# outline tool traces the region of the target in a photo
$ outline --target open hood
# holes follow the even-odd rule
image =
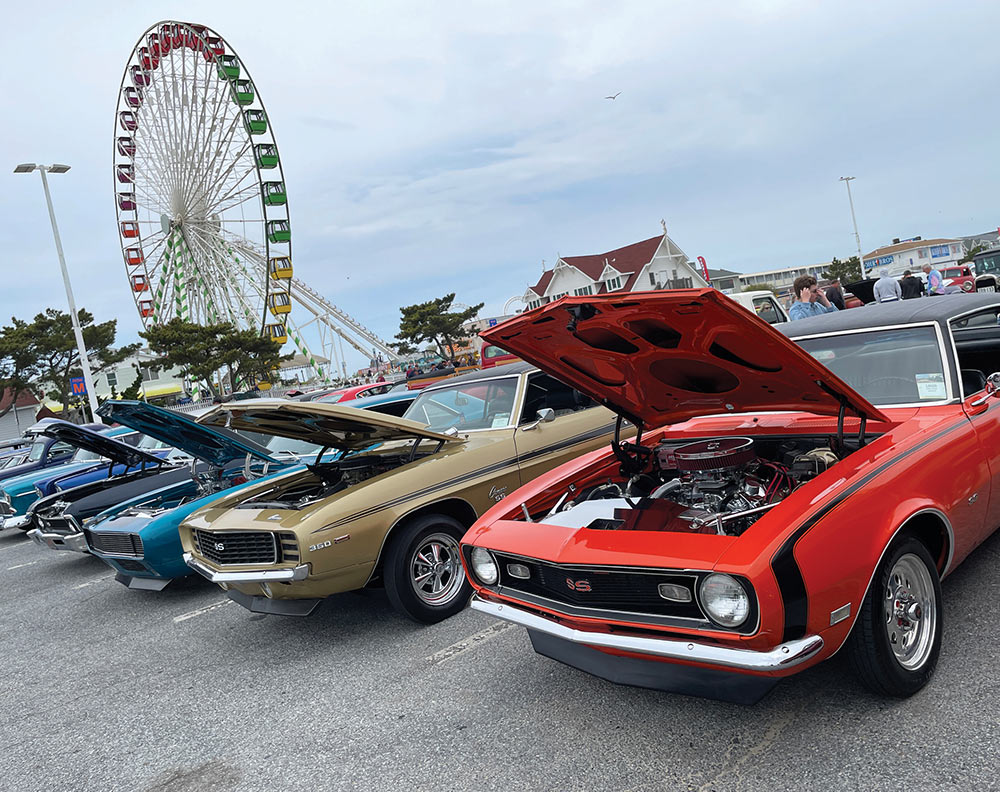
[[[422,424],[414,421],[339,404],[316,402],[295,402],[276,400],[252,400],[222,405],[198,419],[200,424],[292,438],[327,447],[345,450],[355,450],[365,448],[377,442],[392,440],[427,439],[443,442],[463,442],[461,438],[431,431]]]
[[[712,288],[566,298],[518,316],[480,334],[483,339],[523,358],[629,419],[648,427],[681,422],[700,415],[785,410],[836,416],[843,404],[848,412],[875,421],[887,421],[881,412],[814,358],[754,314]]]
[[[52,420],[41,429],[40,433],[107,458],[129,467],[138,466],[144,463],[158,465],[163,461],[157,456],[110,437],[103,433],[61,420]]]
[[[225,430],[218,430],[203,426],[181,413],[153,406],[143,401],[106,401],[97,411],[101,416],[110,420],[130,427],[179,449],[193,457],[218,467],[223,467],[249,454],[263,460],[275,462],[265,448],[252,441]]]

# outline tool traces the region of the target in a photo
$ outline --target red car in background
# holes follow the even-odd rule
[[[958,286],[964,292],[971,292],[975,290],[975,277],[972,272],[971,268],[967,265],[946,266],[940,270],[945,287],[954,286]]]
[[[488,343],[484,343],[480,353],[481,364],[480,368],[485,369],[521,360],[518,356],[510,353],[495,345]]]
[[[711,289],[639,294],[567,298],[524,314],[482,334],[620,415],[612,446],[565,464],[516,490],[479,519],[462,540],[463,561],[475,591],[472,608],[526,627],[536,652],[615,682],[751,703],[780,680],[844,650],[861,681],[882,696],[911,696],[931,679],[941,648],[942,600],[940,581],[1000,524],[1000,294],[953,295],[883,304],[878,311],[842,311],[772,327]],[[625,441],[619,431],[627,420],[639,429],[635,442]]]

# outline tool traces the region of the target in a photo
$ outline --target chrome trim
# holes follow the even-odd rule
[[[12,515],[3,519],[3,527],[6,529],[11,529],[20,528],[30,523],[31,519],[29,515]]]
[[[252,570],[237,572],[218,572],[209,567],[191,554],[184,552],[183,559],[188,566],[209,580],[216,583],[245,583],[291,581],[300,581],[306,579],[309,573],[309,564],[302,564],[291,569],[269,570]]]
[[[88,554],[89,550],[84,534],[80,532],[73,534],[46,533],[40,529],[36,528],[28,532],[28,536],[39,545],[56,551],[66,550]]]
[[[816,634],[782,644],[768,651],[739,649],[666,638],[656,638],[612,633],[594,632],[574,629],[513,606],[486,601],[474,594],[471,604],[473,609],[551,636],[580,645],[609,648],[649,655],[661,658],[694,662],[726,668],[767,673],[793,668],[817,654],[824,646],[823,638]]]
[[[938,341],[939,351],[945,372],[948,397],[944,400],[929,401],[922,401],[914,403],[881,405],[871,402],[879,410],[885,409],[924,406],[937,406],[953,403],[956,399],[954,384],[958,375],[952,368],[952,362],[957,363],[957,354],[953,362],[947,353],[947,349],[941,325],[938,321],[930,320],[928,321],[876,326],[821,333],[816,333],[788,338],[794,342],[819,338],[831,337],[889,330],[895,330],[929,326],[934,328]],[[850,383],[845,383],[865,399],[866,397],[854,388]]]
[[[844,605],[830,612],[830,627],[850,617],[851,611],[851,602]]]

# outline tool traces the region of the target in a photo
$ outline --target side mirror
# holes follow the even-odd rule
[[[991,398],[995,398],[1000,397],[1000,372],[995,372],[986,377],[985,390],[984,395],[969,404],[972,406],[979,406],[983,404]]]
[[[522,431],[529,431],[535,429],[539,424],[553,421],[555,418],[555,411],[551,408],[543,408],[537,412],[535,421],[522,427]]]

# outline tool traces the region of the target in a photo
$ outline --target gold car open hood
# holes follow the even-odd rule
[[[447,443],[464,442],[462,438],[431,431],[418,422],[338,404],[311,402],[291,402],[279,400],[250,400],[220,405],[197,420],[199,424],[291,438],[325,447],[347,450],[363,449],[375,443],[396,440],[428,439]]]

